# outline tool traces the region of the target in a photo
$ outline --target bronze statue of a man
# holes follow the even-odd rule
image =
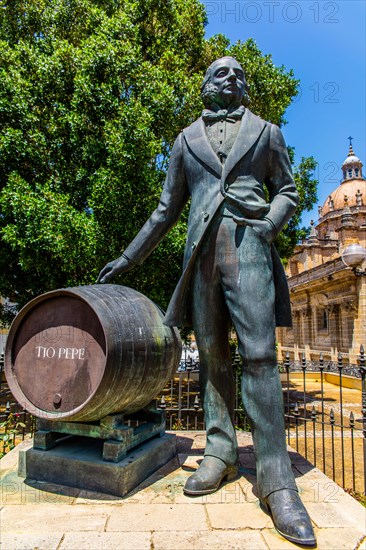
[[[258,492],[262,504],[271,514],[277,530],[290,541],[314,547],[316,541],[310,519],[299,497],[285,443],[283,399],[275,352],[275,325],[291,326],[291,314],[287,283],[281,263],[272,242],[293,214],[299,201],[284,140],[279,128],[253,114],[243,105],[247,87],[242,67],[233,57],[225,57],[215,61],[208,69],[202,85],[202,95],[206,108],[198,119],[177,137],[172,150],[169,167],[159,205],[120,258],[106,265],[99,275],[99,282],[103,283],[143,262],[177,221],[187,201],[191,199],[183,272],[170,302],[165,318],[166,325],[193,326],[200,357],[200,381],[207,436],[205,456],[198,470],[187,481],[183,491],[189,495],[203,495],[216,491],[223,480],[236,478],[238,471],[238,445],[232,419],[235,390],[228,339],[229,328],[233,323],[238,339],[238,348],[243,362],[242,395],[246,413],[251,425],[256,459]]]

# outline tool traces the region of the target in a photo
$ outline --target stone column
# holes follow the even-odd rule
[[[339,353],[338,344],[340,341],[339,315],[339,304],[332,304],[327,307],[329,318],[329,332],[330,336],[331,356],[331,361],[336,363],[338,359],[338,351]]]
[[[283,348],[284,344],[286,347],[287,343],[285,341],[286,336],[284,327],[278,327],[276,330],[277,353],[277,361],[281,363],[284,359],[283,354]]]
[[[311,326],[311,322],[312,318],[310,306],[307,306],[302,312],[302,342],[305,352],[305,356],[306,360],[311,360],[311,355],[310,351],[311,349],[311,335],[312,331]]]
[[[293,311],[293,320],[294,342],[294,361],[299,361],[299,346],[301,342],[301,322],[300,311],[296,310],[297,311]]]
[[[356,300],[348,300],[340,305],[340,330],[341,334],[340,343],[340,347],[347,351],[348,355],[350,353],[352,348],[354,336],[355,324],[355,320],[357,313],[357,309]]]
[[[359,355],[361,343],[366,349],[366,276],[359,276],[356,281],[356,290],[357,296],[353,313],[354,317],[354,321],[352,345],[351,349],[349,351],[349,360],[350,364],[357,364],[357,359]]]

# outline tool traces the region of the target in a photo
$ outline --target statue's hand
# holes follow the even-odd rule
[[[111,279],[117,275],[124,273],[132,269],[135,265],[135,263],[127,258],[126,256],[122,255],[122,256],[113,261],[108,263],[101,271],[97,279],[97,283],[107,283]]]
[[[253,219],[234,217],[234,221],[240,225],[249,225],[257,233],[269,243],[272,243],[276,236],[275,232],[274,227],[271,222],[265,219]]]

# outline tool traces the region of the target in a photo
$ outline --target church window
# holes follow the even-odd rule
[[[329,322],[328,311],[325,309],[319,309],[318,312],[318,330],[328,330],[329,326]]]
[[[291,276],[297,275],[299,272],[298,266],[298,262],[296,261],[290,261],[290,268]]]
[[[352,177],[352,169],[349,169],[348,172],[348,177]]]
[[[359,174],[359,169],[357,168],[355,168],[355,174],[357,178]]]

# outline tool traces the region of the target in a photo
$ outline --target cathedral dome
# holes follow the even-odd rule
[[[349,207],[362,206],[366,205],[366,180],[355,179],[353,180],[347,180],[341,183],[339,187],[328,196],[322,208],[322,216],[325,216],[329,212],[343,209],[347,206]]]

